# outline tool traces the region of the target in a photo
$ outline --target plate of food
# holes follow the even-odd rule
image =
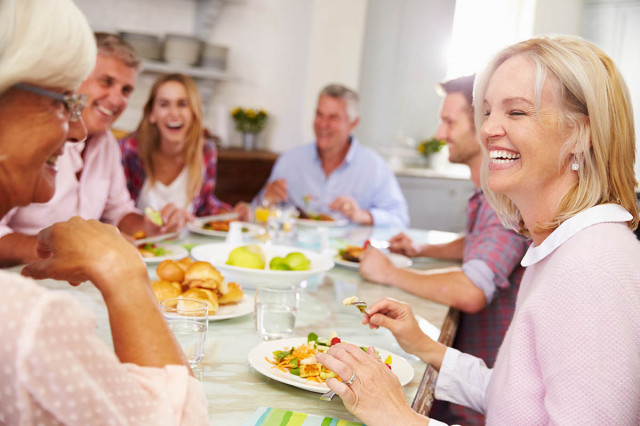
[[[148,243],[155,243],[175,239],[179,237],[179,233],[175,232],[148,237],[144,231],[140,231],[133,235],[135,241],[137,245]]]
[[[216,237],[226,237],[228,233],[231,221],[232,222],[238,221],[238,217],[236,213],[231,213],[227,214],[224,214],[199,218],[197,218],[192,222],[188,223],[186,227],[189,231],[197,234]],[[262,233],[265,230],[260,226],[253,223],[239,221],[242,225],[242,233],[252,236]]]
[[[280,382],[312,392],[325,393],[328,389],[326,378],[335,377],[334,373],[317,363],[314,356],[319,352],[326,352],[333,342],[341,340],[337,338],[327,339],[320,339],[312,332],[307,338],[301,337],[267,341],[256,346],[249,352],[248,359],[250,365],[257,371],[265,376]],[[401,356],[380,348],[375,347],[376,351],[381,359],[398,377],[403,386],[412,381],[415,371],[408,361]],[[349,341],[366,350],[367,346]]]
[[[171,259],[179,259],[189,255],[189,251],[185,248],[179,245],[173,244],[157,243],[153,242],[139,243],[135,242],[141,256],[145,263],[156,263]]]
[[[260,244],[237,245],[222,243],[212,243],[197,246],[191,249],[191,256],[197,260],[210,262],[223,273],[228,280],[235,281],[246,287],[255,288],[265,285],[283,288],[296,284],[310,277],[330,270],[334,265],[333,260],[316,252],[295,247],[280,245]]]
[[[304,214],[299,216],[296,220],[297,225],[302,226],[317,227],[321,226],[328,227],[338,227],[345,226],[349,224],[349,220],[341,216],[324,213],[317,213],[307,212]]]
[[[359,269],[360,263],[360,257],[365,248],[359,246],[347,245],[344,249],[340,249],[334,260],[336,264],[346,268],[355,270]],[[391,261],[393,265],[400,269],[409,268],[412,264],[412,260],[409,258],[403,255],[395,253],[389,253],[383,252]]]
[[[178,260],[165,260],[158,265],[155,271],[155,279],[150,283],[158,302],[171,298],[195,299],[206,303],[209,308],[209,321],[217,321],[240,317],[253,312],[254,303],[252,294],[247,294],[239,284],[225,279],[221,272],[208,262],[196,261],[186,257]]]

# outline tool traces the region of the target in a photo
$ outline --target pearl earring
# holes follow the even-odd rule
[[[578,163],[577,156],[574,155],[574,161],[571,166],[571,169],[574,171],[578,171],[580,167],[580,164]]]

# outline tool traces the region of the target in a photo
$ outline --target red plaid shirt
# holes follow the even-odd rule
[[[214,194],[216,181],[217,149],[213,143],[205,143],[203,147],[203,183],[200,191],[193,201],[193,213],[198,217],[211,215],[232,210],[230,205],[216,198]],[[119,141],[126,178],[127,182],[127,186],[133,200],[137,200],[146,178],[142,160],[139,155],[137,133],[132,133]]]
[[[482,310],[475,314],[462,313],[454,342],[452,346],[460,351],[474,355],[483,359],[488,367],[493,367],[499,347],[510,323],[515,309],[516,297],[524,270],[520,263],[530,243],[528,239],[503,227],[497,215],[485,198],[481,190],[477,190],[470,197],[467,207],[467,221],[463,259],[463,263],[475,259],[483,261],[493,272],[496,289],[494,299]],[[484,417],[474,411],[455,404],[436,403],[431,413],[435,419],[460,424],[484,424]]]

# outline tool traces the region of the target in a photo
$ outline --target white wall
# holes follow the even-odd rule
[[[640,150],[638,150],[640,119],[640,68],[640,0],[587,0],[585,5],[584,36],[600,46],[616,63],[626,82],[631,93],[632,102],[634,106],[634,114],[636,129],[636,154],[635,171],[636,179],[640,180]]]
[[[377,148],[410,148],[412,140],[422,140],[433,135],[437,127],[440,99],[435,90],[435,84],[444,79],[446,73],[445,50],[450,36],[453,19],[454,2],[437,0],[370,0],[369,4],[361,74],[361,121],[356,133],[363,142]]]

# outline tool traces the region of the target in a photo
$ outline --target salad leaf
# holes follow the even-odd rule
[[[318,335],[312,332],[308,334],[307,342],[317,342],[318,340]]]

